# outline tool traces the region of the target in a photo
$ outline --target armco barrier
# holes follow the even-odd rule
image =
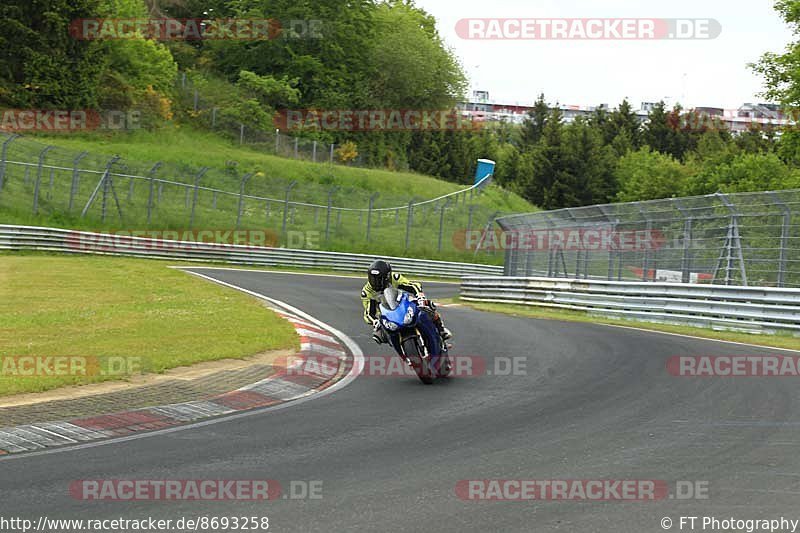
[[[29,250],[53,252],[118,255],[136,257],[201,262],[215,262],[246,265],[321,268],[340,271],[363,271],[374,260],[380,258],[388,259],[398,270],[416,275],[459,277],[470,275],[500,275],[503,267],[498,266],[416,259],[373,256],[368,255],[299,249],[276,248],[209,243],[161,240],[133,237],[110,236],[103,234],[55,228],[28,226],[0,225],[0,250]]]
[[[579,310],[598,315],[666,323],[759,332],[790,331],[800,336],[800,289],[668,283],[600,281],[558,278],[481,276],[463,278],[461,284],[461,300],[519,304]]]

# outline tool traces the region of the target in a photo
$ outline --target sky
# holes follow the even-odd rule
[[[582,106],[609,104],[614,107],[626,96],[637,109],[640,103],[664,100],[670,104],[679,102],[686,107],[708,106],[735,109],[745,102],[766,101],[757,95],[764,89],[762,79],[746,66],[768,51],[781,52],[793,39],[792,32],[774,9],[772,0],[671,0],[664,2],[640,0],[415,0],[417,5],[436,17],[438,30],[448,46],[455,52],[470,80],[470,91],[477,89],[489,91],[491,100],[508,104],[532,102],[543,92],[548,102]],[[488,18],[640,18],[716,19],[721,26],[721,34],[715,39],[691,40],[478,40],[461,38],[455,29],[459,19]]]

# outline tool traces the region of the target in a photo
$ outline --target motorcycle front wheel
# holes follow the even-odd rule
[[[429,359],[422,357],[422,352],[420,349],[418,338],[413,335],[403,340],[401,344],[405,355],[411,362],[412,366],[420,379],[424,384],[433,384],[433,373],[430,367]]]

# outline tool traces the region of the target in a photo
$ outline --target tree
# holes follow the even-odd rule
[[[101,44],[95,41],[77,39],[70,35],[69,28],[72,20],[97,16],[100,5],[99,0],[52,0],[45,2],[26,0],[5,0],[0,7],[0,18],[3,22],[0,26],[0,103],[21,107],[79,109],[97,106],[99,79],[104,69],[106,58]]]
[[[672,142],[672,135],[674,131],[669,125],[665,102],[660,101],[652,108],[644,125],[642,133],[642,142],[651,148],[663,154],[670,154],[674,156]]]
[[[608,132],[605,139],[606,144],[612,143],[615,137],[621,134],[631,141],[629,142],[634,149],[640,147],[641,129],[641,123],[638,116],[634,113],[632,107],[626,98],[616,109],[609,113],[608,120],[605,125]]]
[[[765,78],[766,86],[765,96],[770,99],[779,101],[788,106],[797,107],[800,103],[800,41],[795,41],[787,46],[785,53],[779,54],[770,52],[763,54],[759,62],[748,65],[756,72],[760,74]],[[790,25],[795,36],[800,35],[800,0],[777,0],[774,6],[786,23]]]
[[[745,192],[769,190],[776,190],[800,187],[800,176],[797,170],[792,170],[782,162],[776,154],[763,154],[741,153],[732,158],[728,163],[722,164],[707,168],[700,183],[704,186],[704,190],[699,190],[696,186],[694,191],[701,194],[707,194],[719,191],[724,192]]]
[[[615,198],[622,202],[659,199],[680,196],[689,172],[682,164],[671,156],[654,150],[649,147],[644,147],[636,151],[631,152],[619,159],[615,173],[620,188]]]
[[[545,100],[544,94],[540,94],[535,103],[532,109],[528,112],[521,129],[521,140],[522,144],[529,147],[535,145],[541,138],[548,118],[550,114],[550,110]]]
[[[412,4],[401,2],[379,3],[374,13],[374,22],[377,29],[376,38],[371,41],[369,83],[372,95],[380,105],[395,107],[408,106],[419,109],[444,109],[452,107],[466,92],[466,79],[460,66],[451,51],[445,47],[435,28],[435,19]]]

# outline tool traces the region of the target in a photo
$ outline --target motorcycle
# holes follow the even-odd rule
[[[426,384],[431,384],[436,377],[448,377],[453,369],[448,353],[448,346],[439,333],[432,317],[432,309],[420,305],[415,297],[404,291],[389,287],[384,290],[379,306],[381,313],[380,324],[386,331],[395,350],[415,371],[420,380]]]

